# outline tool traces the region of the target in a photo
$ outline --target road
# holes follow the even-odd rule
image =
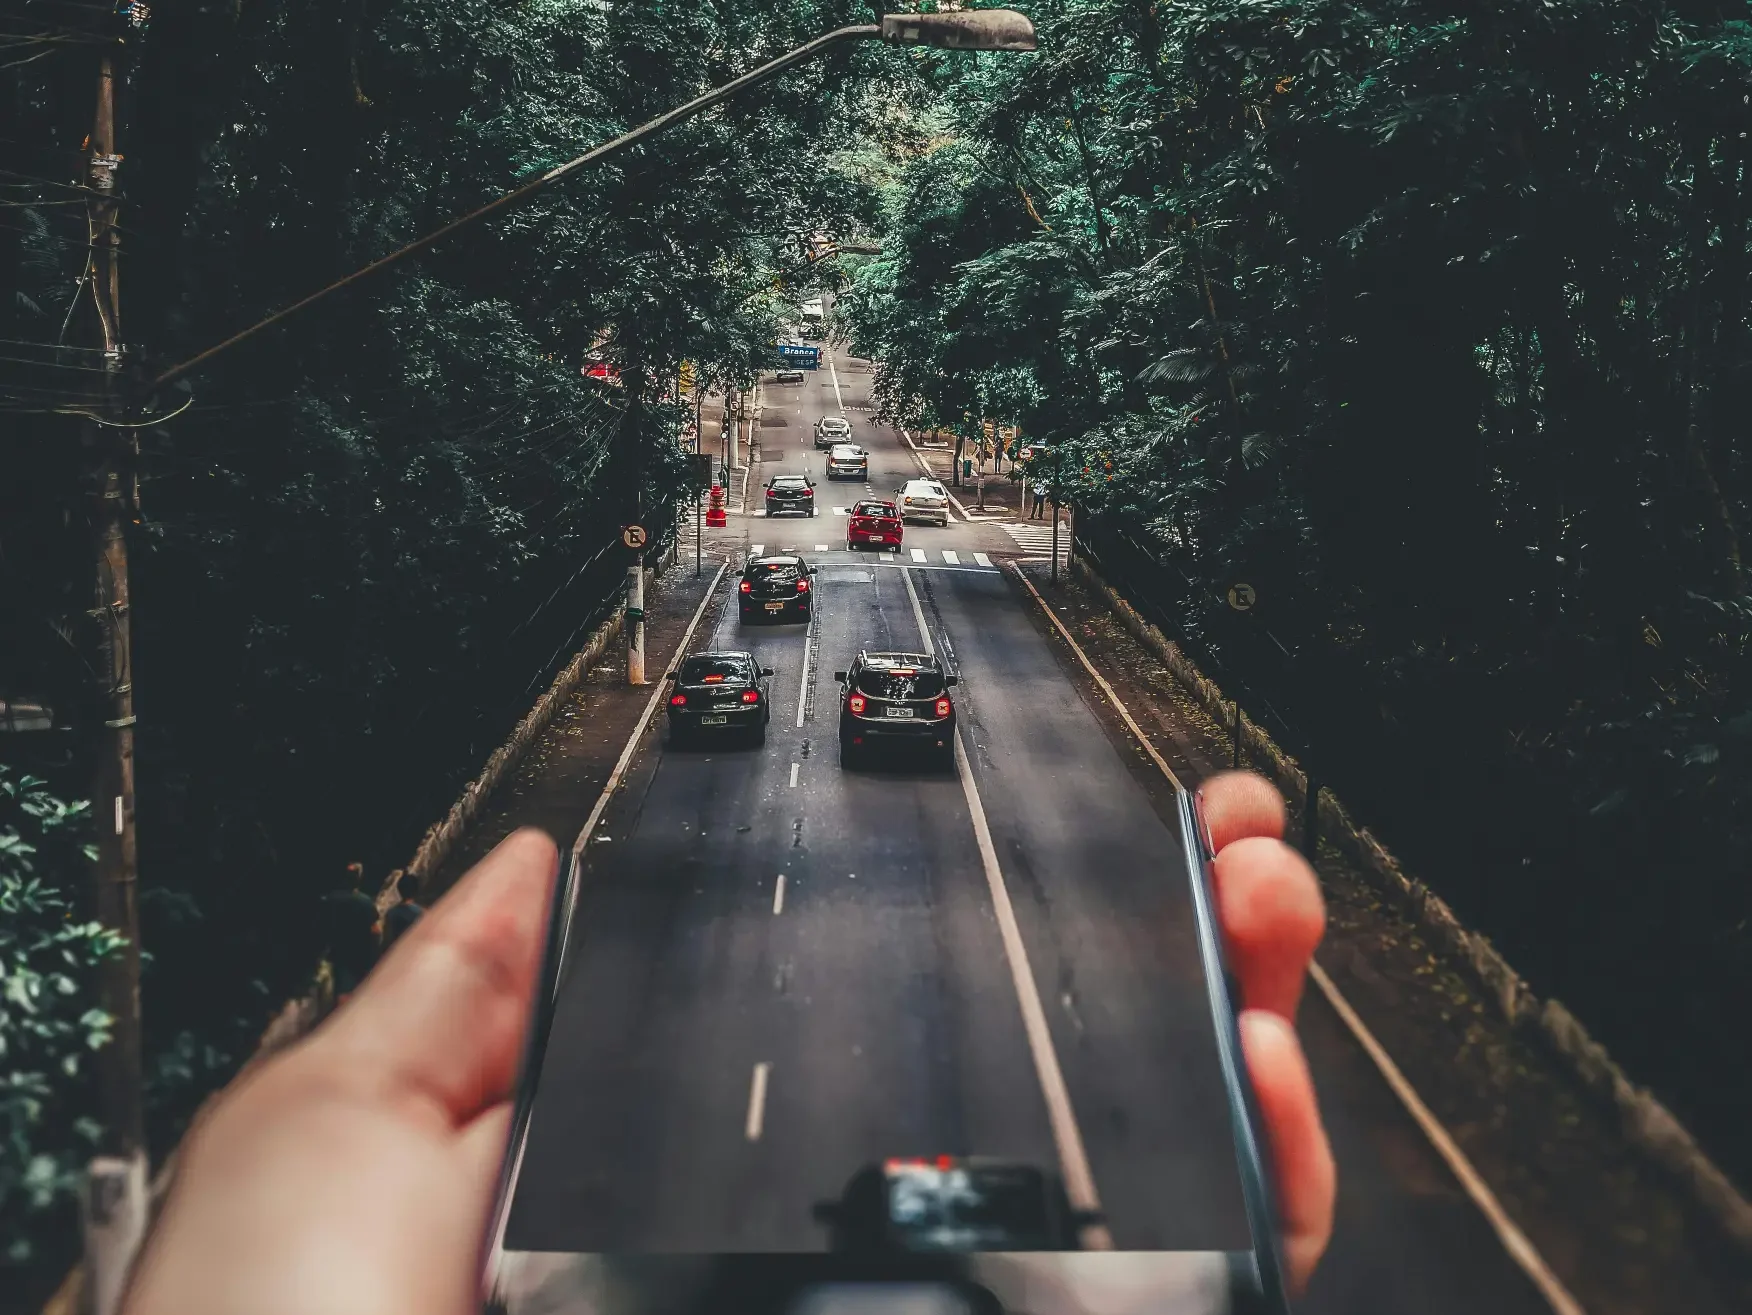
[[[510,1250],[612,1252],[820,1251],[825,1236],[811,1213],[862,1165],[891,1155],[990,1154],[1068,1170],[1081,1152],[1118,1250],[1245,1250],[1248,1240],[1186,890],[1174,873],[1175,826],[1129,768],[1128,754],[1067,670],[1005,560],[1038,550],[1044,528],[957,518],[946,530],[911,526],[899,557],[846,552],[840,515],[865,489],[826,481],[810,433],[818,414],[845,413],[871,455],[871,487],[886,492],[919,469],[902,437],[873,421],[866,369],[842,356],[802,386],[767,385],[762,477],[806,471],[818,481],[816,519],[742,517],[746,543],[799,548],[821,567],[812,626],[740,627],[731,608],[695,646],[748,648],[777,673],[767,745],[648,752],[589,847],[579,919],[506,1238]],[[1348,1312],[1548,1311],[1334,1015],[1312,997],[1301,1021],[1342,1175],[1338,1234],[1314,1289],[1298,1310]],[[862,647],[916,649],[925,642],[961,672],[962,775],[907,769],[842,770],[838,764],[834,672]],[[1028,994],[1038,1000],[1046,1035],[1028,1035]]]

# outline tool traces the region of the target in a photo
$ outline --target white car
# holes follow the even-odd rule
[[[830,449],[834,446],[848,442],[851,434],[851,423],[842,416],[827,416],[818,420],[815,427],[814,443],[818,450]]]
[[[941,484],[933,480],[916,479],[909,481],[898,490],[898,500],[902,521],[913,520],[930,522],[946,527],[949,522],[949,494]]]
[[[827,459],[826,472],[829,480],[843,477],[858,478],[868,478],[868,456],[861,447],[853,444],[836,444],[831,450]]]

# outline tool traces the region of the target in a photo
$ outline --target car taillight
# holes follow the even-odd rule
[[[860,715],[864,712],[867,705],[867,699],[862,694],[853,694],[848,701],[848,705],[851,712],[856,715]]]
[[[766,496],[770,498],[777,496],[776,491],[769,489],[766,492]]]
[[[741,697],[741,701],[746,704],[754,704],[759,702],[760,696],[759,692],[754,689],[748,689],[743,691]]]
[[[686,695],[678,692],[672,696],[669,702],[672,707],[681,707],[686,705],[687,701]]]
[[[752,583],[747,580],[742,580],[740,587],[742,593],[752,593]]]
[[[939,697],[935,703],[935,713],[937,717],[942,718],[949,716],[951,711],[951,703],[948,697]]]
[[[797,593],[806,593],[809,589],[809,584],[807,580],[801,579],[797,582]]]

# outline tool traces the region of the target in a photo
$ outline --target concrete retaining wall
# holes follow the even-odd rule
[[[1752,1206],[1702,1150],[1686,1129],[1649,1091],[1634,1084],[1568,1009],[1556,1000],[1542,1000],[1484,936],[1465,928],[1444,900],[1407,872],[1367,828],[1359,825],[1331,792],[1320,788],[1316,801],[1318,832],[1358,864],[1367,879],[1444,952],[1465,965],[1508,1022],[1535,1035],[1585,1087],[1615,1108],[1626,1136],[1644,1155],[1679,1180],[1700,1207],[1737,1244],[1752,1252]],[[1107,602],[1124,627],[1157,657],[1215,720],[1232,729],[1238,716],[1236,706],[1157,626],[1145,619],[1080,556],[1072,560],[1072,571]],[[1241,713],[1243,765],[1266,776],[1294,801],[1306,801],[1309,782],[1306,771]]]

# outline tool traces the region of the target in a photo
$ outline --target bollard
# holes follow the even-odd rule
[[[84,1315],[114,1315],[120,1306],[132,1264],[145,1233],[148,1211],[146,1160],[142,1153],[129,1157],[96,1157],[90,1161],[81,1206],[86,1277]]]

